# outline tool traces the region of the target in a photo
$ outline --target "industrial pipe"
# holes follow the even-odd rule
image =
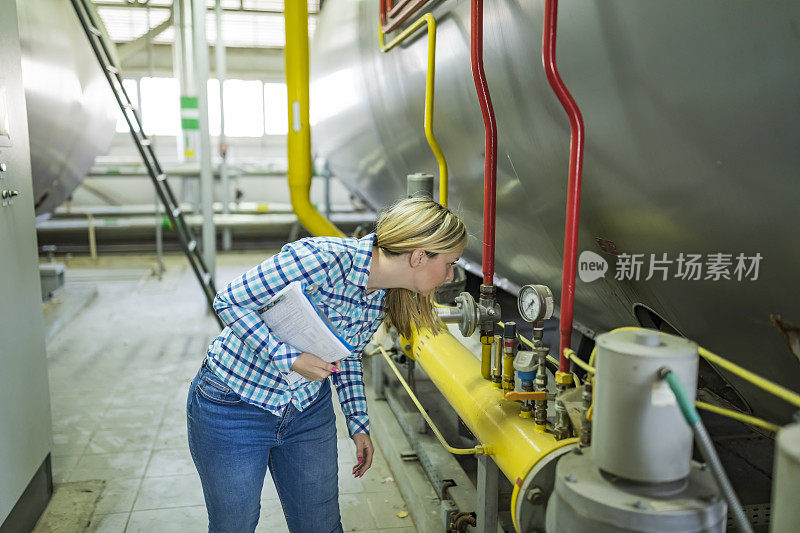
[[[402,376],[399,370],[392,360],[390,356],[383,347],[379,346],[378,350],[383,356],[393,372],[428,425],[442,446],[449,452],[456,455],[486,455],[491,454],[491,450],[487,447],[479,445],[472,448],[456,448],[448,444],[438,428],[432,420],[406,381]]]
[[[443,153],[433,133],[434,98],[435,76],[436,30],[436,23],[434,17],[429,13],[422,16],[400,34],[387,44],[385,44],[384,31],[379,27],[379,44],[382,52],[386,53],[413,34],[424,25],[427,25],[428,49],[425,98],[424,127],[426,138],[437,162],[439,170],[439,203],[446,207],[448,198],[448,167]]]
[[[301,1],[290,1],[285,3],[284,15],[285,19],[285,61],[289,123],[287,136],[288,154],[288,181],[292,205],[295,213],[302,224],[312,235],[319,236],[323,235],[345,237],[340,230],[314,208],[310,200],[312,169],[309,112],[309,59],[307,2]]]
[[[738,530],[747,533],[754,533],[751,525],[744,512],[740,502],[724,470],[710,438],[696,410],[690,401],[677,376],[669,368],[665,367],[659,370],[659,377],[665,380],[675,397],[681,413],[694,434],[695,441],[720,490],[728,504],[729,511]]]
[[[507,478],[514,484],[521,484],[532,468],[539,460],[558,448],[574,443],[577,439],[567,439],[556,441],[551,433],[536,430],[531,420],[520,418],[518,404],[503,399],[502,393],[481,377],[479,360],[460,342],[445,329],[435,335],[429,330],[413,331],[411,337],[407,339],[405,353],[420,365],[477,439],[491,450],[492,458]]]
[[[494,272],[495,224],[496,190],[497,127],[488,86],[483,66],[483,0],[471,0],[471,21],[470,44],[472,73],[482,113],[485,132],[484,196],[483,255],[483,284],[488,285],[493,284]]]
[[[568,372],[569,362],[564,354],[564,350],[571,347],[571,339],[574,308],[578,227],[579,223],[580,198],[584,141],[584,128],[582,116],[578,107],[558,73],[555,54],[557,22],[558,0],[545,0],[545,7],[542,56],[544,69],[550,84],[569,117],[571,133],[570,146],[569,179],[568,185],[561,298],[559,368],[559,372]]]
[[[387,20],[387,7],[386,0],[381,0],[380,6],[381,24],[382,30],[385,34],[396,29],[412,15],[428,2],[428,0],[417,0],[414,2],[390,21]],[[396,12],[393,7],[389,15]],[[399,3],[397,7],[401,7]]]

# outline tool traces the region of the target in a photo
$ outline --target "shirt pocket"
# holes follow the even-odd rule
[[[197,385],[197,389],[198,393],[211,402],[228,405],[241,403],[244,400],[229,388],[222,384],[218,380],[206,373],[199,381]]]

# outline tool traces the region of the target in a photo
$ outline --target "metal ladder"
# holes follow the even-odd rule
[[[139,114],[133,105],[123,85],[119,65],[115,64],[106,36],[99,28],[95,12],[89,5],[89,0],[71,0],[75,11],[99,63],[125,118],[134,141],[171,223],[177,234],[181,246],[202,288],[211,310],[216,292],[214,279],[198,249],[198,242],[185,220],[182,210],[174,195],[151,144],[151,140],[145,135]],[[222,328],[224,325],[216,314],[214,315]]]

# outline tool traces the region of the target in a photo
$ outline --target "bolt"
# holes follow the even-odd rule
[[[641,500],[637,500],[633,505],[636,509],[640,509],[641,510],[646,508],[645,502]]]
[[[409,351],[410,351],[412,347],[411,346],[410,344],[406,344],[404,347],[404,350]]]
[[[573,483],[577,482],[577,478],[572,474],[569,474],[565,476],[565,481],[570,482],[568,483]]]
[[[538,505],[544,503],[544,494],[542,490],[538,487],[534,487],[527,491],[526,496],[526,500],[530,503],[534,505]]]

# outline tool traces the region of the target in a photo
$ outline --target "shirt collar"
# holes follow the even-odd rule
[[[353,258],[353,265],[346,277],[348,282],[366,289],[372,260],[372,254],[375,238],[375,234],[371,233],[356,241],[356,251]]]

